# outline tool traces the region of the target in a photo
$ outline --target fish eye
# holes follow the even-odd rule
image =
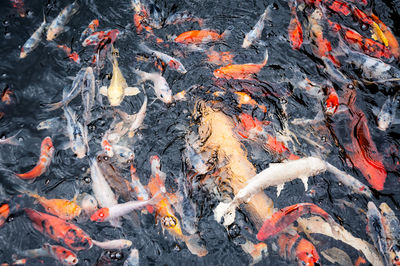
[[[104,214],[102,212],[98,215],[101,217],[104,217]]]
[[[163,98],[164,98],[163,94],[160,94],[160,97]]]

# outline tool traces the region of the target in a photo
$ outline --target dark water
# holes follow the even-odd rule
[[[149,72],[155,71],[152,59],[146,62],[136,60],[136,55],[143,55],[137,45],[144,37],[136,34],[132,19],[133,13],[129,1],[82,1],[80,10],[68,24],[69,30],[61,34],[54,42],[68,45],[80,54],[81,64],[76,64],[68,59],[63,51],[43,40],[36,49],[23,60],[19,59],[20,48],[43,20],[43,11],[50,22],[70,1],[24,1],[28,16],[21,18],[7,0],[1,3],[0,54],[0,89],[10,87],[14,93],[13,104],[2,107],[5,114],[0,123],[0,134],[9,137],[21,129],[19,136],[22,146],[1,146],[1,164],[15,172],[25,172],[36,164],[42,138],[52,136],[56,151],[50,169],[33,183],[28,185],[5,174],[2,177],[2,200],[14,200],[15,186],[21,185],[47,198],[73,198],[75,191],[91,193],[91,187],[84,179],[90,175],[88,160],[99,152],[102,135],[110,126],[113,111],[104,97],[102,105],[97,102],[92,114],[94,119],[89,126],[90,155],[83,159],[77,159],[71,150],[58,149],[67,139],[64,128],[40,131],[35,128],[41,121],[62,115],[63,111],[44,112],[42,104],[61,100],[63,88],[71,85],[71,80],[82,67],[90,65],[93,47],[83,48],[78,41],[81,33],[92,19],[100,19],[100,30],[117,28],[121,33],[115,44],[119,51],[119,65],[129,85],[133,85],[138,81],[131,69],[136,68]],[[160,155],[163,172],[167,173],[167,190],[174,191],[177,187],[176,181],[182,170],[182,153],[185,148],[185,136],[189,130],[197,131],[191,115],[196,101],[201,99],[221,101],[222,110],[231,117],[246,111],[261,120],[271,120],[280,130],[284,105],[289,119],[300,118],[312,119],[321,108],[321,101],[296,88],[298,69],[313,81],[322,82],[330,78],[322,70],[321,61],[314,56],[306,37],[306,12],[297,12],[305,33],[305,43],[300,51],[293,50],[287,40],[287,29],[290,19],[288,4],[284,1],[157,1],[165,16],[187,9],[197,16],[206,19],[205,27],[222,32],[229,28],[232,32],[226,41],[207,45],[204,49],[213,46],[215,51],[229,51],[233,53],[235,63],[261,63],[266,46],[269,51],[268,65],[262,69],[257,78],[277,85],[278,92],[266,97],[255,92],[252,96],[258,103],[267,106],[267,114],[248,105],[238,108],[232,92],[218,98],[205,91],[215,89],[212,71],[217,67],[207,64],[204,51],[190,51],[172,42],[165,48],[156,49],[171,54],[181,51],[186,55],[181,60],[188,71],[184,76],[168,68],[164,74],[174,94],[195,85],[202,87],[191,90],[187,101],[180,101],[168,106],[156,99],[153,90],[148,87],[149,104],[143,128],[129,145],[135,152],[135,165],[142,180],[145,185],[151,173],[149,159],[151,155]],[[236,225],[228,231],[214,220],[212,212],[220,200],[211,192],[196,187],[191,199],[197,206],[198,230],[208,252],[206,257],[193,256],[183,242],[176,240],[157,224],[153,215],[142,215],[140,229],[126,220],[120,229],[111,228],[108,223],[82,222],[78,225],[97,240],[124,238],[131,240],[140,253],[140,264],[191,265],[245,265],[251,263],[251,258],[239,247],[245,237],[256,242],[255,235],[247,236],[245,226],[257,233],[255,226],[239,212]],[[355,236],[373,243],[366,232],[366,219],[364,214],[351,208],[341,208],[338,200],[350,201],[362,210],[366,210],[369,199],[354,194],[323,174],[309,180],[309,193],[305,191],[300,180],[288,183],[278,198],[274,186],[264,192],[273,199],[275,208],[281,208],[301,202],[313,202],[323,209]],[[373,201],[378,205],[385,201],[399,217],[399,176],[398,172],[399,154],[399,125],[393,125],[385,132],[377,130],[376,117],[372,111],[373,107],[380,108],[392,90],[382,86],[359,86],[357,93],[357,105],[366,115],[370,132],[379,152],[384,155],[384,163],[388,172],[384,191],[374,193]],[[323,121],[318,127],[303,125],[291,125],[290,130],[301,140],[304,135],[319,145],[314,146],[304,140],[294,146],[299,156],[318,156],[368,184],[359,170],[349,168],[326,125]],[[11,256],[21,250],[37,248],[49,240],[33,229],[24,214],[12,216],[0,230],[0,262],[12,263]],[[396,35],[400,35],[399,19],[400,1],[372,1],[368,6]],[[251,29],[267,6],[274,3],[270,21],[267,21],[260,42],[248,49],[241,48],[244,35]],[[250,160],[260,172],[271,162],[276,162],[276,158],[264,151],[260,152],[246,142]],[[189,30],[199,29],[198,24],[189,22],[154,30],[156,35],[164,40]],[[360,254],[355,248],[323,236],[317,236],[322,239],[318,252],[334,246],[347,252],[354,262]],[[297,265],[283,259],[271,248],[276,240],[267,240],[269,251],[259,265]],[[79,265],[94,265],[104,251],[96,247],[79,253]],[[143,93],[135,97],[125,97],[120,109],[132,114],[138,111],[143,101]],[[112,73],[112,66],[107,62],[96,79],[108,86],[106,75]],[[26,198],[19,200],[27,206],[43,211],[33,200]],[[79,97],[69,104],[79,111],[81,103]],[[350,19],[346,23],[361,32],[358,23]],[[56,263],[52,259],[42,258],[47,265]],[[320,254],[322,265],[330,265],[328,261]],[[32,259],[30,265],[41,264]],[[342,122],[343,133],[347,124]],[[122,264],[123,260],[111,264]]]

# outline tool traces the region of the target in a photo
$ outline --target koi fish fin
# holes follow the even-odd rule
[[[44,109],[44,111],[48,112],[51,111],[58,109],[64,105],[64,102],[60,101],[61,102],[58,102],[50,104],[45,104],[43,105]]]
[[[225,203],[221,202],[214,210],[214,217],[216,221],[220,223],[222,222],[222,218],[224,219],[223,222],[224,225],[227,226],[233,223],[235,219],[235,217],[236,205],[231,203]]]
[[[309,190],[308,189],[308,176],[304,177],[299,177],[303,183],[305,188],[305,191]]]
[[[139,88],[135,87],[126,87],[124,90],[125,97],[126,96],[133,96],[139,94],[140,92]]]
[[[103,87],[100,87],[99,91],[101,95],[106,96],[107,96],[107,87],[105,86],[101,86]]]
[[[193,234],[193,235],[185,237],[185,242],[188,248],[191,253],[196,255],[200,257],[202,257],[208,254],[208,252],[205,247],[201,242],[201,238],[197,234]]]
[[[10,137],[4,140],[3,144],[16,145],[16,146],[21,145],[22,145],[20,141],[17,139],[17,135],[23,130],[19,130],[17,133]]]
[[[268,54],[268,48],[266,48],[264,55],[264,62],[263,60],[262,64],[264,67],[267,63],[269,55]]]
[[[279,197],[281,192],[284,187],[284,184],[280,184],[278,185],[277,186],[277,197]]]

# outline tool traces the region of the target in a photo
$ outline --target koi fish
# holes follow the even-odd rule
[[[184,241],[191,253],[200,256],[204,256],[207,254],[207,250],[202,246],[197,243],[198,235],[194,234],[190,236],[187,236],[183,234],[180,222],[174,213],[171,205],[168,198],[164,196],[156,203],[154,207],[156,215],[161,222],[162,228],[166,230],[174,236]],[[156,174],[152,176],[147,186],[153,198],[158,195],[164,195],[166,191],[164,182],[160,176],[156,171]],[[157,158],[153,161],[157,162]]]
[[[379,207],[381,211],[382,216],[381,216],[386,238],[388,245],[391,262],[394,265],[400,265],[400,223],[392,209],[385,203],[381,203]]]
[[[193,15],[193,14],[186,10],[182,11],[180,11],[173,14],[166,18],[164,25],[181,24],[179,23],[190,22],[196,22],[198,23],[200,27],[202,27],[204,23],[204,19],[199,18]]]
[[[126,249],[132,246],[132,241],[124,239],[115,239],[117,240],[112,240],[103,242],[95,241],[97,240],[92,240],[93,244],[103,249],[113,250],[117,250]]]
[[[137,74],[141,79],[142,82],[147,80],[151,80],[152,81],[154,85],[153,87],[157,98],[163,102],[167,104],[171,103],[173,99],[172,96],[172,92],[167,82],[163,76],[158,73],[149,73],[136,69],[132,71]]]
[[[139,251],[136,249],[132,249],[128,257],[124,263],[123,266],[139,266]]]
[[[82,194],[78,196],[77,200],[78,204],[81,208],[81,209],[87,217],[90,217],[97,209],[97,202],[96,198],[91,195],[86,193],[82,193]]]
[[[278,234],[284,230],[301,216],[307,214],[320,215],[326,220],[331,222],[333,220],[328,213],[316,205],[311,203],[299,203],[294,205],[286,207],[274,213],[271,217],[266,220],[257,234],[257,238],[259,241],[263,241]]]
[[[281,257],[287,260],[292,261],[297,261],[299,266],[305,265],[310,266],[319,265],[319,256],[317,251],[314,245],[310,242],[297,234],[293,236],[289,234],[285,233],[280,235],[278,239],[279,253]]]
[[[65,220],[71,220],[74,218],[79,216],[81,212],[81,208],[76,202],[76,196],[73,200],[59,199],[48,199],[39,195],[35,193],[27,191],[29,192],[25,192],[30,196],[34,198],[45,208],[46,212],[47,212]]]
[[[230,65],[216,69],[213,73],[216,78],[235,79],[253,79],[254,75],[261,71],[262,68],[267,64],[268,56],[268,49],[266,49],[264,56],[264,60],[262,63],[258,64],[254,64],[250,63],[246,64],[236,64]]]
[[[126,201],[132,200],[131,199],[131,188],[129,183],[126,179],[122,177],[118,169],[113,166],[106,157],[106,156],[101,155],[101,154],[97,156],[97,161],[99,168],[103,174],[103,175],[106,179],[108,183],[118,195]]]
[[[292,17],[289,24],[288,29],[288,31],[290,43],[293,49],[298,50],[302,46],[303,40],[303,33],[301,25],[297,16],[296,8],[297,4],[296,0],[293,0],[294,3],[290,2],[289,3],[291,9]]]
[[[130,123],[128,136],[131,138],[140,129],[142,125],[146,115],[147,106],[148,98],[147,100],[147,95],[145,94],[143,103],[141,107],[137,113],[133,115],[128,115],[125,113],[121,116],[125,121]],[[122,111],[118,110],[117,112],[121,115]]]
[[[339,106],[339,100],[338,95],[336,91],[332,86],[328,86],[326,94],[327,94],[327,97],[325,101],[325,113],[328,115],[333,115],[337,110]]]
[[[221,34],[217,33],[216,31],[210,30],[191,30],[193,31],[188,31],[180,34],[180,35],[175,38],[175,42],[183,44],[192,44],[196,45],[203,44],[210,42],[215,42],[222,39],[225,39],[230,32],[231,31],[227,30]]]
[[[147,201],[150,199],[149,194],[146,189],[142,184],[140,181],[140,180],[136,173],[136,168],[135,168],[132,163],[130,168],[131,180],[131,184],[130,184],[132,188],[135,191],[137,200],[140,201]],[[154,209],[153,206],[149,205],[145,207],[149,213],[153,213]]]
[[[0,139],[0,145],[8,144],[9,145],[13,145],[17,146],[22,144],[20,142],[17,138],[17,135],[23,130],[19,130],[18,132],[10,137],[4,139]]]
[[[133,161],[135,157],[134,151],[129,148],[125,146],[119,145],[113,145],[113,149],[115,153],[116,154],[114,154],[118,162],[124,164],[131,164]]]
[[[91,174],[92,182],[92,189],[95,197],[100,207],[110,207],[118,204],[117,199],[111,188],[107,182],[100,169],[95,158],[92,158],[90,161]],[[115,227],[119,226],[119,220],[111,220],[110,223]]]
[[[74,52],[72,52],[71,48],[67,47],[69,46],[63,45],[57,45],[57,47],[63,50],[64,50],[67,55],[67,57],[71,59],[73,61],[78,64],[80,64],[80,59],[78,53]]]
[[[11,4],[12,4],[13,8],[15,8],[20,16],[21,17],[25,17],[26,13],[24,6],[24,4],[23,0],[10,0]]]
[[[50,257],[56,260],[62,264],[63,265],[76,265],[79,261],[76,254],[73,252],[61,246],[55,245],[51,245],[47,243],[45,243],[41,248],[37,249],[32,249],[18,252],[20,256],[32,258],[43,257]]]
[[[263,30],[264,28],[264,22],[270,15],[271,10],[270,9],[271,6],[268,6],[255,25],[245,36],[242,46],[243,48],[247,48],[260,38]]]
[[[114,152],[112,146],[108,140],[107,141],[106,135],[105,135],[102,140],[101,142],[101,146],[103,150],[108,157],[112,157],[114,156]]]
[[[389,96],[387,100],[384,103],[380,111],[377,116],[377,119],[378,129],[384,131],[394,122],[397,109],[399,105],[399,100],[396,93],[396,95],[392,98]]]
[[[386,239],[384,227],[382,223],[382,218],[380,213],[378,209],[372,201],[370,201],[367,206],[368,206],[367,216],[368,226],[368,232],[374,244],[377,249],[382,255],[387,265],[389,265],[390,257],[388,253],[388,248],[389,248],[387,244]]]
[[[40,42],[47,23],[46,20],[45,16],[42,23],[39,27],[31,36],[25,43],[21,49],[20,58],[24,58],[38,46],[39,42]]]
[[[93,244],[91,238],[80,228],[73,224],[67,222],[55,216],[39,212],[35,210],[31,209],[25,209],[25,212],[30,220],[32,221],[34,229],[45,235],[55,241],[63,243],[71,249],[77,251],[90,249]]]
[[[108,88],[104,86],[100,88],[100,94],[107,96],[111,106],[119,106],[125,96],[132,96],[136,95],[141,91],[136,87],[128,87],[125,79],[118,65],[117,56],[118,50],[113,48],[113,60],[112,58],[113,72],[112,78]]]
[[[371,14],[371,17],[378,26],[382,31],[383,34],[387,41],[387,44],[385,43],[386,46],[389,46],[391,52],[394,56],[394,57],[398,59],[400,56],[400,49],[399,44],[396,38],[391,31],[377,16],[373,14]]]
[[[80,41],[82,42],[87,36],[95,32],[99,25],[99,20],[97,19],[93,19],[88,26],[82,33],[80,37]]]
[[[4,225],[8,218],[10,214],[10,205],[7,203],[3,203],[0,207],[0,228]]]
[[[213,50],[209,50],[207,53],[207,62],[211,64],[220,65],[227,65],[232,64],[234,55],[229,52],[217,52]]]
[[[96,83],[92,67],[88,67],[86,68],[85,77],[85,81],[82,88],[81,93],[83,108],[83,114],[82,116],[84,123],[85,128],[91,121],[91,111],[94,105],[95,98],[96,92]]]
[[[243,104],[247,104],[252,106],[254,107],[258,107],[265,113],[267,112],[267,108],[263,105],[258,104],[255,100],[250,97],[251,96],[244,92],[240,92],[236,91],[234,93],[238,98],[239,104],[238,102],[238,106],[240,109]]]
[[[286,158],[290,160],[295,160],[300,159],[300,157],[296,155],[291,153],[291,152],[282,141],[277,140],[277,138],[268,134],[267,136],[267,140],[263,145],[264,148],[269,151],[277,154],[282,155]]]
[[[180,73],[183,74],[187,73],[187,71],[183,65],[179,60],[161,52],[153,50],[148,47],[143,43],[139,43],[139,48],[143,50],[145,52],[153,55],[160,59],[165,63],[171,68],[174,69]]]
[[[88,73],[90,73],[90,69],[89,71],[88,68],[81,68],[74,79],[72,84],[70,88],[65,88],[62,93],[63,97],[61,101],[54,103],[45,105],[46,109],[44,110],[48,111],[52,111],[57,109],[65,105],[66,105],[74,99],[81,92],[87,77]]]
[[[156,202],[160,200],[161,199],[156,196],[158,195],[152,197],[152,199],[145,201],[130,201],[112,206],[107,208],[102,208],[97,211],[90,217],[91,221],[96,222],[104,222],[109,221],[113,219],[118,218],[134,211],[145,207],[148,205],[152,205],[158,203]]]
[[[53,140],[49,137],[45,137],[47,138],[44,138],[41,144],[40,156],[38,161],[35,167],[31,170],[25,173],[21,174],[16,174],[19,178],[24,179],[28,179],[33,180],[41,175],[46,172],[49,167],[51,162],[54,155],[55,150],[52,141]]]
[[[87,127],[84,127],[77,119],[76,113],[69,107],[65,105],[64,110],[64,114],[66,118],[67,122],[67,130],[69,138],[69,143],[66,144],[64,148],[70,148],[76,154],[77,158],[84,158],[89,150],[88,140],[88,136]]]
[[[54,39],[61,33],[65,30],[64,26],[68,23],[72,16],[78,11],[79,7],[78,1],[74,1],[73,3],[65,7],[59,14],[52,22],[49,27],[47,31],[47,41],[50,41]]]
[[[385,181],[387,176],[386,170],[382,162],[381,156],[377,149],[375,144],[372,139],[368,128],[367,121],[365,115],[361,112],[359,112],[351,124],[350,128],[354,129],[353,134],[351,134],[352,145],[349,152],[350,159],[356,168],[359,169],[366,179],[371,185],[374,189],[379,190],[383,190]],[[354,152],[350,152],[353,148]]]
[[[303,231],[310,240],[312,234],[321,234],[342,242],[353,247],[357,250],[363,253],[366,259],[373,265],[377,265],[382,266],[384,265],[379,254],[373,245],[362,239],[354,237],[353,235],[337,223],[333,226],[325,221],[321,217],[315,216],[308,217],[310,218],[301,217],[297,219],[298,226],[297,231]]]
[[[6,89],[5,87],[1,94],[1,102],[5,103],[6,105],[10,105],[12,102],[12,95],[14,94],[12,90],[11,91],[10,87],[6,86]]]

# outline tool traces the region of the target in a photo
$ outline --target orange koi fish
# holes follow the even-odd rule
[[[11,96],[12,94],[13,96],[13,92],[8,86],[2,91],[1,96],[1,101],[8,105],[10,105],[12,101]]]
[[[232,64],[234,55],[229,52],[217,52],[213,50],[211,50],[207,52],[207,62],[211,64],[220,65],[225,65]]]
[[[288,28],[289,39],[292,47],[293,49],[298,50],[302,46],[303,40],[303,33],[301,25],[297,16],[296,9],[296,4],[290,4],[291,8],[292,17]]]
[[[375,144],[372,139],[368,128],[367,119],[362,111],[358,110],[354,104],[355,96],[352,92],[349,107],[355,115],[350,124],[350,130],[354,133],[350,134],[352,144],[348,147],[344,147],[348,152],[351,161],[357,169],[359,169],[371,186],[377,190],[383,190],[387,174],[386,170],[382,162],[382,157],[378,151]]]
[[[73,224],[67,222],[55,216],[39,212],[35,210],[31,209],[24,209],[28,217],[33,223],[33,227],[38,231],[57,242],[63,243],[67,246],[73,250],[77,251],[90,249],[93,245],[91,237],[85,233],[82,229]]]
[[[57,47],[63,49],[66,53],[68,57],[69,58],[73,61],[78,64],[80,63],[80,59],[78,53],[74,52],[72,52],[71,48],[67,47],[69,46],[63,45],[57,45]]]
[[[325,113],[328,115],[332,115],[337,111],[339,104],[339,100],[338,95],[335,89],[331,86],[330,85],[327,89],[327,93],[326,91],[327,97],[325,103]]]
[[[235,79],[253,79],[254,75],[261,71],[262,68],[267,64],[268,56],[268,49],[266,49],[264,56],[264,60],[262,63],[258,64],[250,64],[252,63],[244,64],[236,64],[230,65],[214,70],[213,74],[216,78]]]
[[[221,34],[217,33],[216,31],[210,30],[192,30],[194,31],[189,31],[182,33],[178,36],[175,38],[175,42],[185,44],[193,44],[197,45],[210,42],[214,42],[225,38],[229,33],[229,31],[226,31]]]
[[[51,137],[46,137],[42,142],[39,160],[36,165],[31,171],[21,174],[15,174],[22,179],[30,179],[32,180],[40,176],[44,173],[46,172],[49,167],[55,151],[52,141]]]
[[[247,94],[243,92],[234,92],[234,93],[238,98],[238,106],[240,109],[242,105],[245,104],[250,105],[254,107],[258,107],[265,113],[267,112],[267,108],[263,105],[258,104],[258,103]]]
[[[276,212],[268,219],[264,223],[259,231],[257,235],[257,240],[263,241],[267,239],[276,235],[284,230],[301,216],[306,214],[310,214],[319,215],[328,221],[333,221],[329,214],[322,209],[316,205],[311,203],[301,203],[286,207]]]
[[[400,57],[400,49],[399,44],[396,38],[393,34],[391,30],[381,21],[380,20],[376,15],[372,14],[371,15],[371,16],[374,21],[379,27],[382,31],[383,35],[386,37],[387,41],[387,46],[389,46],[391,52],[394,56],[395,58],[399,59]]]
[[[2,227],[7,220],[8,216],[9,218],[10,212],[10,207],[8,203],[5,203],[0,206],[0,227]]]
[[[75,200],[77,196],[72,200],[60,199],[48,199],[37,194],[31,192],[27,192],[28,195],[34,198],[44,207],[47,212],[57,216],[58,217],[65,220],[70,220],[74,218],[79,216],[82,210],[80,206],[76,204]]]
[[[320,265],[319,262],[319,256],[315,247],[312,243],[297,234],[294,236],[284,233],[279,236],[278,240],[278,244],[280,251],[279,253],[281,257],[287,260],[293,261],[297,261],[299,266],[303,265],[308,266]]]

